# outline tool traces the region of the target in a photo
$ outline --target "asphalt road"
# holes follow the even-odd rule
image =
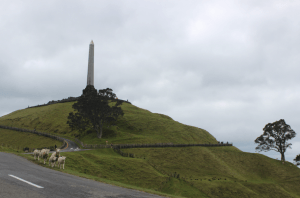
[[[66,139],[65,138],[63,139],[67,142],[67,146],[65,148],[61,149],[60,148],[60,152],[72,152],[76,151],[91,150],[89,149],[80,149],[75,142],[71,141],[72,140]],[[29,152],[31,153],[23,153],[26,154],[33,154],[33,152]],[[50,151],[50,153],[56,152],[54,151]]]
[[[48,197],[55,198],[105,198],[159,198],[160,196],[139,191],[115,186],[82,178],[46,168],[35,164],[21,157],[12,154],[0,152],[0,197],[7,198],[44,198]],[[67,167],[67,160],[66,165]]]

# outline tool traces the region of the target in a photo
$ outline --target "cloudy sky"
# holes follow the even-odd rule
[[[86,85],[89,42],[93,40],[95,44],[95,89],[112,88],[114,93],[121,99],[128,100],[134,105],[152,112],[168,115],[178,122],[202,128],[206,130],[220,141],[231,142],[242,151],[255,153],[255,139],[262,134],[265,125],[283,119],[296,133],[300,133],[300,109],[299,105],[300,95],[300,36],[300,1],[275,0],[211,1],[165,0],[89,1],[85,0],[43,1],[1,0],[0,5],[0,117],[16,110],[39,104],[44,104],[51,100],[58,100],[72,96],[79,96]],[[300,152],[300,135],[288,141],[293,146],[285,152],[286,160],[291,162]],[[260,153],[275,159],[280,159],[280,153],[273,151]]]

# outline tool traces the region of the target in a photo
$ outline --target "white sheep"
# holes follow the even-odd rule
[[[37,156],[39,161],[40,150],[35,149],[33,154],[34,156],[35,161],[36,159]]]
[[[63,169],[64,169],[65,161],[66,157],[62,156],[63,157],[59,157],[57,161],[58,163],[59,168],[61,169],[61,165],[63,165]]]
[[[45,149],[41,149],[43,150],[40,150],[39,157],[43,159],[43,153],[45,153]]]
[[[56,149],[56,152],[53,152],[51,156],[52,157],[53,156],[60,157],[60,149]]]
[[[51,149],[43,149],[40,151],[40,155],[39,155],[43,160],[44,158],[44,165],[48,157],[50,150]]]
[[[52,155],[49,159],[49,167],[51,162],[51,167],[55,166],[55,163],[57,159],[57,157],[53,156]]]
[[[53,152],[50,158],[57,157],[56,158],[54,162],[54,167],[55,165],[55,163],[60,156],[60,149],[56,149],[56,152]],[[50,165],[50,159],[49,160],[49,167]]]

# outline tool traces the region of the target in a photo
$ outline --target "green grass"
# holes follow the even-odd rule
[[[300,197],[299,184],[300,186],[300,170],[294,165],[288,162],[283,164],[279,161],[269,158],[261,154],[244,153],[233,147],[190,147],[178,148],[144,148],[122,149],[123,152],[135,153],[136,158],[122,157],[111,149],[101,149],[78,152],[69,152],[61,154],[67,157],[66,160],[65,170],[60,170],[56,167],[53,169],[82,177],[115,185],[170,197],[248,197],[254,198],[267,197]],[[35,162],[32,156],[21,154],[31,161]],[[180,176],[179,178],[169,177],[176,172]]]
[[[4,146],[0,145],[0,152],[14,153],[15,154],[23,152],[23,151],[18,150],[18,149],[6,146]]]
[[[58,147],[62,145],[62,142],[46,137],[26,132],[22,132],[5,129],[0,128],[0,145],[8,145],[11,147],[16,148],[20,148],[20,150],[21,150],[26,147],[33,148],[40,148],[53,146],[53,148],[56,144]]]
[[[300,170],[290,162],[285,162],[285,164],[261,154],[243,152],[233,146],[224,147],[184,147],[148,148],[121,149],[126,153],[134,153],[137,158],[122,157],[111,149],[100,149],[78,152],[68,152],[62,154],[67,157],[66,161],[65,170],[53,169],[75,175],[115,185],[170,197],[228,197],[232,198],[249,197],[300,197]],[[104,138],[99,140],[94,133],[81,135],[76,131],[71,131],[66,123],[68,114],[72,109],[73,102],[69,102],[34,108],[20,110],[0,118],[0,125],[31,129],[35,128],[39,131],[57,134],[71,139],[77,137],[86,144],[105,144],[106,139],[111,143],[165,143],[169,142],[178,143],[217,143],[216,139],[205,130],[176,122],[167,116],[150,112],[127,103],[123,103],[122,108],[125,115],[118,120],[116,127],[104,128]],[[22,156],[33,162],[43,166],[43,164],[35,161],[31,155],[19,154],[13,149],[0,146],[0,151],[11,152]],[[180,178],[169,177],[176,172]],[[8,133],[13,132],[8,129]]]
[[[120,116],[117,123],[117,126],[106,128],[108,127],[103,127],[103,138],[99,140],[96,136],[96,133],[84,134],[79,134],[77,130],[72,131],[66,123],[69,113],[73,111],[72,106],[75,102],[70,102],[66,103],[60,103],[41,107],[31,108],[16,111],[2,117],[0,117],[0,125],[12,126],[20,128],[24,128],[33,130],[34,128],[38,131],[57,134],[66,137],[76,137],[87,144],[105,144],[106,139],[110,143],[120,144],[121,143],[166,143],[170,142],[175,143],[211,143],[216,144],[217,140],[205,130],[195,127],[182,124],[165,115],[150,112],[150,111],[142,109],[128,103],[123,103],[121,107],[124,113],[123,117]],[[114,103],[110,103],[112,106]]]
[[[299,188],[300,182],[300,170],[293,164],[289,162],[285,162],[285,164],[261,154],[242,152],[234,147],[186,147],[182,148],[145,148],[123,149],[122,152],[133,153],[139,157],[146,158],[147,161],[160,172],[167,174],[176,172],[193,186],[210,197],[296,197],[300,197],[300,192]]]

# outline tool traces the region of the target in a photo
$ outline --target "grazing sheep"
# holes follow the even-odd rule
[[[56,152],[53,152],[51,156],[49,159],[49,165],[50,167],[50,158],[53,158],[56,157],[54,162],[54,166],[55,166],[55,162],[57,161],[60,156],[60,149],[56,149]],[[51,161],[52,160],[54,159],[51,159]]]
[[[53,156],[52,155],[49,159],[49,167],[51,162],[51,167],[55,166],[55,163],[57,159],[57,157]]]
[[[57,161],[58,163],[59,168],[61,169],[61,165],[63,165],[63,169],[64,169],[65,161],[66,157],[62,156],[63,157],[59,157]]]
[[[56,156],[57,158],[60,157],[60,149],[56,149],[56,152],[53,152],[51,156],[52,158],[52,156]]]
[[[36,159],[37,156],[39,161],[40,150],[35,149],[33,154],[34,156],[35,161]]]
[[[43,156],[45,152],[45,149],[42,149],[39,154],[39,157],[43,159]]]
[[[43,149],[40,151],[40,155],[39,155],[43,160],[44,158],[44,165],[48,157],[50,150],[51,149]]]

